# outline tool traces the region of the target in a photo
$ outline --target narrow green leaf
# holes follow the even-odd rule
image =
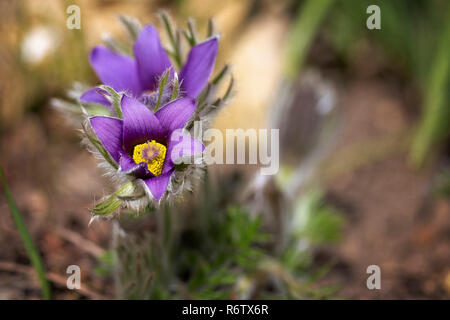
[[[186,30],[182,30],[182,34],[183,34],[186,40],[192,48],[195,44],[195,41],[194,40]]]
[[[106,46],[114,52],[131,56],[133,53],[131,49],[123,43],[119,42],[109,34],[102,35],[102,39]]]
[[[29,258],[32,264],[38,275],[41,284],[41,288],[43,299],[47,300],[51,300],[51,293],[50,286],[47,280],[45,273],[45,269],[38,251],[34,244],[30,234],[10,191],[1,166],[0,167],[0,178],[5,194],[11,214],[18,230],[24,245]]]
[[[179,39],[178,42],[172,28],[172,24],[168,15],[165,11],[161,11],[159,15],[162,21],[170,40],[172,47],[173,56],[178,67],[179,68],[181,68],[182,63],[179,45]]]
[[[213,18],[210,18],[208,21],[207,36],[208,38],[212,37],[215,33],[215,23]]]
[[[103,146],[103,144],[96,138],[90,134],[89,133],[84,123],[82,123],[82,127],[83,131],[88,139],[97,150],[103,157],[114,169],[118,169],[118,165]]]
[[[121,109],[121,104],[122,94],[119,93],[115,91],[112,87],[105,85],[101,85],[97,87],[107,92],[110,95],[103,94],[100,90],[99,93],[100,93],[112,103],[118,117],[118,118],[122,119],[123,117]]]
[[[123,25],[128,32],[134,42],[136,40],[142,28],[141,24],[140,23],[136,18],[124,15],[119,14],[118,17],[119,20]]]
[[[227,100],[230,96],[232,91],[233,91],[234,85],[234,77],[231,77],[231,79],[228,87],[227,90],[222,99],[223,101]]]
[[[197,39],[195,23],[194,19],[190,18],[189,18],[187,23],[189,32],[190,34],[191,42],[192,40],[191,46],[195,46],[197,43]]]
[[[220,106],[229,99],[233,90],[234,86],[234,79],[235,78],[231,77],[229,84],[225,93],[222,98],[217,98],[212,104],[211,106],[218,107]],[[205,106],[206,105],[202,105],[202,110]]]
[[[218,85],[219,83],[229,71],[230,69],[230,67],[227,63],[221,70],[217,76],[212,80],[212,82],[214,85]]]

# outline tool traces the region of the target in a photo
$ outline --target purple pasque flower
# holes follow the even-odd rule
[[[170,178],[175,171],[175,164],[180,157],[200,155],[204,150],[204,146],[201,142],[182,132],[187,121],[195,110],[196,102],[192,97],[180,98],[169,103],[154,113],[136,99],[123,95],[121,102],[123,120],[118,118],[103,116],[96,116],[89,118],[92,127],[101,142],[110,155],[119,165],[119,171],[124,173],[133,178],[143,186],[147,194],[152,196],[158,202],[167,190]]]
[[[146,25],[140,32],[133,46],[134,57],[115,52],[103,46],[98,46],[93,49],[90,55],[90,63],[103,84],[110,86],[118,92],[123,91],[135,98],[139,98],[146,94],[157,90],[159,77],[168,69],[174,70],[168,55],[162,45],[156,28],[152,25]],[[179,74],[182,95],[196,98],[205,86],[214,68],[218,47],[218,37],[213,37],[192,47],[186,61]],[[97,88],[92,88],[84,93],[79,99],[83,101],[98,103],[105,105],[110,105],[109,101],[99,93]]]

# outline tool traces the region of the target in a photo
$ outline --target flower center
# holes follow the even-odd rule
[[[163,144],[158,143],[154,140],[141,144],[135,146],[133,152],[133,160],[138,164],[143,162],[147,163],[149,171],[156,176],[158,176],[161,174],[166,154],[166,148]]]

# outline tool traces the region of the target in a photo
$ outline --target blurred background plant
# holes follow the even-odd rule
[[[8,0],[0,2],[0,78],[0,160],[13,195],[43,258],[55,297],[61,299],[118,297],[134,298],[449,298],[450,294],[448,151],[450,11],[448,1],[291,0],[275,2],[262,0],[142,1],[97,0],[57,1]],[[161,8],[168,9],[180,26],[192,15],[199,30],[205,30],[212,15],[221,34],[218,65],[231,60],[236,86],[234,98],[213,123],[215,128],[280,128],[280,172],[274,177],[261,177],[256,166],[210,166],[207,176],[181,204],[150,211],[144,216],[88,225],[91,200],[110,192],[93,158],[81,149],[76,133],[49,104],[51,97],[63,98],[73,82],[98,83],[88,64],[88,50],[100,41],[106,30],[122,42],[127,40],[115,18],[119,13],[138,17],[143,23],[158,23],[155,13]],[[2,193],[0,197],[0,244],[0,275],[0,298],[40,298],[39,283],[30,274],[27,256]],[[377,292],[365,289],[366,266],[378,263],[383,271],[383,291]],[[81,265],[84,292],[65,289],[65,268],[71,264]],[[81,7],[81,30],[67,30],[65,8],[73,3]],[[367,7],[375,3],[381,8],[381,30],[366,29]]]

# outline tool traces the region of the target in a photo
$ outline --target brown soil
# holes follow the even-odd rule
[[[432,192],[436,169],[431,165],[420,170],[414,169],[410,163],[406,149],[394,147],[378,158],[357,163],[352,169],[335,176],[327,184],[327,200],[347,215],[347,222],[342,242],[335,247],[325,249],[321,254],[336,261],[336,266],[326,280],[340,283],[340,295],[345,298],[368,299],[439,299],[450,298],[450,201],[435,197]],[[410,126],[413,118],[407,95],[403,94],[406,89],[398,88],[391,82],[363,80],[349,84],[342,102],[344,124],[335,155],[342,149],[362,142],[362,151],[372,147],[369,141],[386,140]],[[367,275],[366,268],[370,265],[378,265],[381,269],[381,290],[368,290],[366,286]]]

